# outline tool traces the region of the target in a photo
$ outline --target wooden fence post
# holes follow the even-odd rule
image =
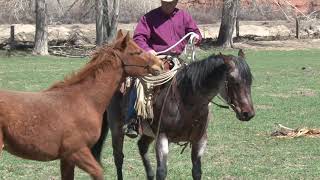
[[[15,29],[14,25],[11,25],[10,28],[10,48],[14,48],[15,36]]]
[[[296,22],[296,38],[299,39],[300,37],[300,32],[299,34],[300,26],[300,22],[298,17],[295,18]]]
[[[10,38],[8,44],[7,52],[6,54],[7,56],[11,56],[11,54],[13,50],[15,47],[15,35],[14,37],[15,31],[14,33],[15,29],[14,25],[11,25],[10,28]]]
[[[237,38],[240,37],[239,32],[239,19],[237,16],[236,21],[236,36]]]

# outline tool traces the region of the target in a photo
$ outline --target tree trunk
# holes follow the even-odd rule
[[[239,25],[239,19],[237,16],[236,21],[236,37],[239,38],[240,37],[240,33],[239,30],[240,32]]]
[[[95,1],[96,11],[96,44],[99,46],[103,44],[104,40],[104,19],[103,21],[104,13],[104,5],[103,1],[105,0],[97,0]]]
[[[96,0],[96,13],[97,11],[96,18],[96,30],[97,36],[96,34],[97,41],[97,45],[101,45],[105,42],[109,42],[115,37],[117,29],[118,23],[120,0],[112,0],[112,6],[111,13],[109,13],[110,5],[110,3],[106,0]]]
[[[113,11],[111,19],[110,30],[110,32],[108,38],[109,40],[115,38],[117,30],[118,24],[119,14],[120,4],[120,0],[113,0]]]
[[[36,27],[35,40],[35,44],[33,52],[33,54],[40,55],[48,55],[48,35],[47,16],[47,7],[46,0],[36,0]]]
[[[120,4],[120,0],[112,0],[112,6],[111,13],[109,13],[109,9],[110,3],[109,5],[108,0],[105,0],[105,11],[104,11],[105,31],[104,37],[105,41],[109,42],[115,37],[117,29],[118,24],[119,10]]]
[[[236,20],[238,9],[239,0],[224,0],[222,13],[220,31],[219,29],[219,34],[217,42],[218,45],[227,48],[232,47],[233,45],[232,37],[234,30]]]

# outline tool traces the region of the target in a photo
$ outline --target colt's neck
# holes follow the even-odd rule
[[[110,102],[112,97],[115,92],[119,87],[124,77],[124,71],[121,64],[118,64],[119,67],[106,70],[104,72],[98,73],[94,79],[89,79],[84,83],[78,86],[79,90],[79,91],[90,99],[97,109],[98,112],[102,114],[105,110],[107,106]]]

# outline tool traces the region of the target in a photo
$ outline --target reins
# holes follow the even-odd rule
[[[172,88],[172,86],[175,80],[175,78],[173,78],[173,79],[170,83],[170,85],[167,90],[164,101],[162,105],[160,114],[157,127],[157,131],[155,137],[156,140],[158,140],[158,138],[160,130],[161,122],[164,110],[165,105],[167,101],[168,95],[169,95]]]
[[[226,104],[228,105],[222,105],[217,103],[212,100],[208,100],[208,101],[221,108],[228,109],[230,109],[230,105],[231,107],[235,106],[231,103],[230,97],[228,95],[229,90],[228,89],[228,82],[226,79],[225,84],[225,89],[228,99],[226,100],[221,97],[221,95],[218,95],[217,97]]]

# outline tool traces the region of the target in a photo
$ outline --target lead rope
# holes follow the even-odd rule
[[[179,44],[185,39],[189,36],[190,36],[189,43],[190,44],[191,44],[192,57],[192,61],[196,60],[195,59],[195,44],[194,42],[196,41],[194,41],[198,35],[194,32],[190,32],[185,35],[185,36],[172,46],[167,49],[163,51],[156,52],[156,55],[160,55],[165,53],[171,50]],[[185,52],[187,55],[186,49],[188,48],[185,48]]]

